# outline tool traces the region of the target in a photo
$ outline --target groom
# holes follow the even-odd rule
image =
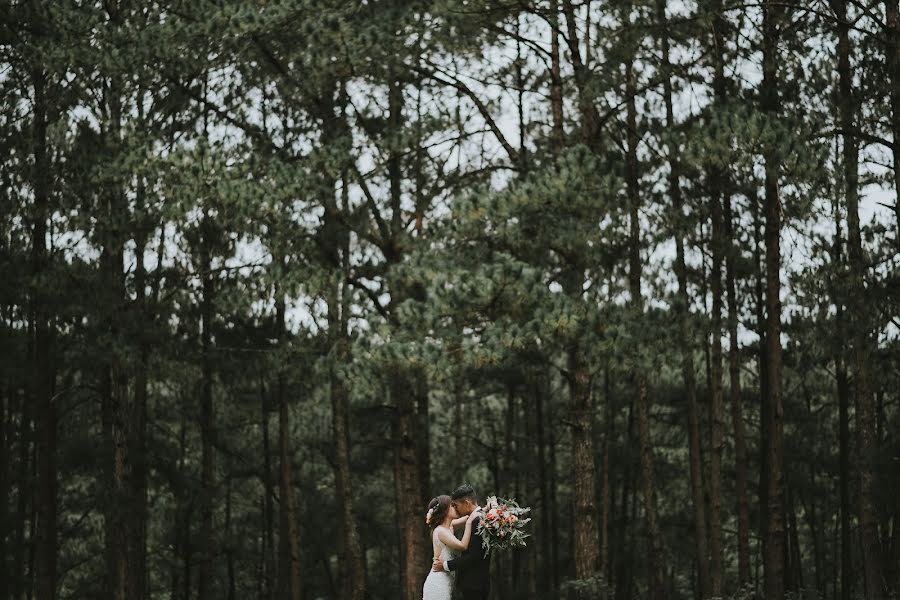
[[[434,559],[433,571],[444,571],[458,573],[456,584],[462,594],[463,600],[487,600],[490,592],[490,556],[485,555],[480,539],[472,539],[467,549],[457,558],[445,561]],[[464,484],[457,488],[451,495],[451,503],[459,515],[466,516],[481,509],[477,502],[474,487]],[[476,530],[471,534],[475,538]]]

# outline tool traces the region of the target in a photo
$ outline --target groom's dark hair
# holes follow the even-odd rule
[[[475,490],[470,484],[462,484],[452,492],[451,497],[452,501],[458,501],[466,499],[476,502],[476,497]]]

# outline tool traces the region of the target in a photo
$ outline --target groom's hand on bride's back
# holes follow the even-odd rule
[[[433,566],[432,570],[436,572],[440,572],[444,571],[444,568],[443,561],[442,561],[437,558],[433,559]]]

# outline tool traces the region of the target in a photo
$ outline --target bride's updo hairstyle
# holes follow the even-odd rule
[[[444,521],[449,511],[451,504],[451,498],[447,495],[441,495],[432,499],[429,504],[425,520],[429,527],[433,530]]]

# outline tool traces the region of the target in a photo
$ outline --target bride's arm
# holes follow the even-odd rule
[[[472,533],[473,524],[477,516],[466,517],[465,530],[462,540],[458,539],[447,529],[441,529],[438,533],[439,539],[450,548],[461,551],[468,548]]]
[[[453,519],[451,523],[452,528],[454,529],[465,524],[468,520],[468,516],[463,516],[456,519]]]

